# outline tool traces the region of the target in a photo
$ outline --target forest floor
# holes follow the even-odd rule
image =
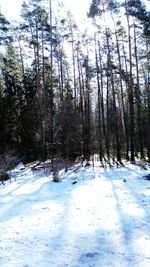
[[[24,168],[21,163],[12,172],[12,182],[7,181],[4,185],[0,184],[0,267],[106,267],[150,267],[150,182],[143,177],[149,173],[150,170],[143,170],[139,167],[128,163],[126,167],[102,169],[97,161],[95,167],[81,167],[67,174],[61,174],[62,179],[60,183],[53,183],[49,174],[44,174],[42,169],[38,171],[32,171],[30,166]]]

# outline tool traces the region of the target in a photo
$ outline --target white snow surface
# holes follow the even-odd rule
[[[23,168],[23,164],[19,164],[17,168],[11,173],[12,177],[12,183],[6,182],[5,185],[0,184],[0,267],[102,267],[150,267],[150,181],[143,179],[144,175],[150,173],[150,170],[142,170],[137,166],[128,163],[126,167],[106,169],[100,168],[98,163],[93,167],[86,168],[81,167],[76,170],[61,174],[62,179],[60,183],[54,183],[48,174],[44,174],[42,170],[32,172],[31,167]],[[74,180],[78,183],[73,184]]]

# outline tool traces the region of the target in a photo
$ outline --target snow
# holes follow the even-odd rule
[[[0,267],[101,267],[105,267],[109,266],[114,267],[150,267],[150,181],[144,179],[144,175],[148,174],[150,170],[143,170],[138,166],[127,163],[126,167],[106,169],[100,168],[98,161],[94,167],[86,168],[82,167],[69,171],[66,175],[63,171],[61,174],[62,180],[59,184],[52,182],[51,176],[43,173],[42,169],[36,171],[32,171],[31,166],[25,167],[21,163],[11,172],[12,182],[6,182],[5,185],[0,185]],[[78,183],[73,184],[74,180]]]

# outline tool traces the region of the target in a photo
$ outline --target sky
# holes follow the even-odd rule
[[[23,0],[0,0],[0,4],[1,12],[8,18],[6,19],[10,19],[11,21],[11,19],[15,20],[18,16],[22,1]]]
[[[63,4],[67,7],[66,8],[70,10],[74,16],[76,23],[79,24],[84,21],[85,18],[86,20],[86,15],[89,9],[89,6],[92,0],[62,0]],[[0,7],[2,12],[8,20],[15,20],[19,18],[19,15],[21,7],[23,0],[0,0]],[[150,10],[150,0],[144,0],[145,4],[146,3],[148,10]],[[59,0],[52,0],[52,8],[54,7]]]
[[[93,27],[91,23],[89,24],[88,20],[87,19],[87,13],[89,10],[90,2],[91,4],[92,0],[51,0],[52,2],[52,8],[55,14],[57,7],[56,7],[58,2],[62,2],[66,9],[66,10],[70,10],[73,15],[74,18],[77,25],[80,27],[80,31],[82,32],[86,32],[87,28],[88,30],[89,35],[93,36]],[[22,3],[24,0],[0,0],[0,7],[1,11],[9,21],[14,20],[19,20],[19,16],[21,8]],[[146,5],[148,10],[150,10],[150,0],[142,0],[144,1]],[[28,2],[28,0],[25,0],[26,1]],[[124,0],[119,0],[122,1]]]
[[[64,0],[62,1],[66,8],[67,8],[72,11],[73,15],[74,13],[75,20],[80,21],[85,17],[88,10],[89,5],[91,1],[92,0],[83,0],[85,1],[79,0],[74,0],[76,1],[70,0]],[[22,0],[0,0],[0,5],[2,13],[5,15],[7,19],[12,20],[16,20],[18,17],[22,2],[24,1]],[[52,8],[54,4],[58,0],[52,0]]]

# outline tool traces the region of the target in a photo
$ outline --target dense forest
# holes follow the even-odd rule
[[[92,35],[88,30],[81,32],[70,12],[66,11],[64,6],[60,4],[57,14],[53,13],[52,1],[30,0],[28,4],[25,0],[22,6],[20,22],[9,22],[1,12],[0,15],[0,154],[10,153],[22,156],[27,160],[37,159],[41,160],[61,158],[69,161],[83,155],[87,160],[94,154],[98,154],[101,164],[115,162],[122,165],[122,159],[134,161],[136,157],[150,161],[150,12],[141,0],[127,0],[123,1],[103,0],[92,0],[87,15],[87,19],[93,30]]]

